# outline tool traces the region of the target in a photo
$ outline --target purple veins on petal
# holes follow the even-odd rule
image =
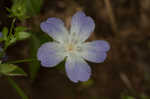
[[[46,43],[41,46],[38,50],[37,57],[39,61],[40,59],[42,66],[47,67],[53,67],[60,63],[62,61],[63,61],[65,56],[64,55],[62,51],[61,50],[61,49],[57,43],[52,43],[48,42],[50,43]]]
[[[71,57],[68,57],[66,61],[66,71],[67,75],[71,81],[75,82],[76,83],[80,81],[86,81],[90,78],[91,74],[91,69],[89,65],[80,57],[75,57],[77,56],[73,57],[75,56]]]
[[[54,39],[54,40],[62,42],[60,41],[62,41],[66,39],[66,36],[68,33],[66,29],[62,20],[58,18],[48,18],[48,19],[40,24],[41,29]]]
[[[71,33],[76,33],[76,34],[79,38],[79,40],[84,41],[89,37],[94,30],[95,26],[94,20],[90,17],[85,15],[84,12],[80,11],[78,12],[72,17],[71,26]]]

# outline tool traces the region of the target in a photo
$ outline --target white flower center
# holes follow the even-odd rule
[[[76,33],[72,33],[71,36],[70,34],[68,39],[66,39],[66,41],[64,43],[65,52],[69,53],[67,54],[73,53],[77,53],[81,52],[81,45],[79,41],[78,42],[78,37],[74,34]]]
[[[72,43],[70,44],[68,44],[67,47],[67,51],[72,52],[74,49],[74,47]]]
[[[79,52],[81,51],[81,47],[77,44],[72,43],[68,43],[65,48],[66,48],[66,51],[70,53],[74,53]]]

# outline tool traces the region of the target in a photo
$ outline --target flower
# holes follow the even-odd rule
[[[1,31],[0,33],[0,37],[1,39],[3,35]],[[0,52],[2,52],[2,48],[0,43]]]
[[[2,47],[3,44],[0,43],[0,61],[1,61],[3,62],[6,61],[9,58],[7,57],[6,53],[3,53],[3,48]],[[0,32],[0,38],[2,38],[3,36],[2,32]],[[3,55],[1,56],[1,55]],[[3,54],[2,53],[3,53]]]
[[[2,32],[0,32],[0,39],[2,36]]]
[[[72,17],[71,26],[69,31],[65,28],[64,24],[61,19],[55,18],[48,18],[46,21],[42,22],[40,26],[42,30],[54,39],[54,42],[48,42],[44,44],[38,49],[37,58],[41,61],[41,65],[44,67],[54,67],[66,58],[65,67],[67,76],[68,76],[70,80],[76,83],[80,81],[86,81],[90,78],[91,74],[91,69],[90,67],[85,60],[97,63],[99,63],[103,62],[106,58],[107,54],[106,55],[107,52],[110,48],[109,44],[106,41],[102,40],[98,40],[90,42],[85,42],[94,30],[95,26],[95,24],[92,18],[88,16],[87,16],[83,13],[85,12],[79,11]]]

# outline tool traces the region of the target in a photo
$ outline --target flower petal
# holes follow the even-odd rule
[[[89,65],[83,60],[83,58],[75,56],[70,56],[72,57],[68,57],[66,61],[66,71],[67,75],[71,81],[75,82],[76,83],[80,81],[87,81],[90,77],[91,73],[91,69]]]
[[[81,52],[81,56],[87,60],[93,62],[98,63],[102,62],[106,59],[107,55],[106,53],[110,48],[110,46],[106,41],[102,40],[95,40],[97,41],[90,42],[83,44],[82,49],[84,51]]]
[[[3,34],[2,33],[1,31],[0,33],[0,38],[1,38]]]
[[[37,56],[39,61],[40,59],[42,66],[47,67],[54,67],[55,66],[62,61],[63,61],[63,60],[65,56],[60,47],[58,43],[53,43],[55,42],[52,43],[48,42],[50,43],[46,43],[41,46],[38,50]]]
[[[94,40],[96,41],[88,42],[84,43],[84,46],[82,46],[87,48],[85,49],[92,48],[94,49],[102,52],[102,51],[105,52],[109,51],[110,47],[109,43],[107,41],[103,40]]]
[[[53,39],[57,41],[62,42],[65,40],[66,40],[66,38],[68,34],[68,32],[64,26],[64,25],[63,21],[57,18],[48,18],[47,21],[42,22],[40,25],[41,29],[45,32],[49,34],[48,35],[52,37]]]
[[[72,35],[74,33],[76,33],[78,41],[79,40],[84,41],[90,36],[91,32],[93,32],[95,27],[95,24],[92,18],[88,16],[85,15],[84,12],[80,11],[78,12],[72,17],[71,26],[71,31]]]

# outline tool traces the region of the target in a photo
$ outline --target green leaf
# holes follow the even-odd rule
[[[10,10],[8,7],[7,9],[10,13],[10,17],[16,17],[20,20],[23,20],[29,17],[26,15],[27,11],[26,6],[26,0],[13,0],[13,4]]]
[[[8,46],[16,42],[17,39],[16,38],[14,35],[11,35],[9,40],[7,44],[8,44]]]
[[[8,33],[8,28],[6,27],[4,27],[2,31],[2,37],[6,42]]]
[[[23,40],[28,38],[32,35],[30,33],[26,32],[17,32],[16,35],[17,40]]]
[[[25,19],[31,17],[29,16],[34,16],[39,13],[43,2],[43,0],[13,0],[13,4],[11,8],[12,9],[7,8],[8,12],[10,12],[10,17],[15,17],[22,21],[25,20]]]
[[[41,7],[43,2],[43,0],[26,0],[26,4],[27,12],[28,15],[33,16],[40,12]]]
[[[0,64],[0,73],[7,76],[26,76],[27,74],[19,67],[13,64]]]
[[[5,74],[7,74],[11,72],[16,69],[16,66],[12,64],[0,64],[0,73]]]
[[[0,38],[0,42],[2,42],[4,40],[1,36]]]
[[[22,26],[18,26],[15,28],[15,32],[20,32],[28,30],[27,29],[27,28]]]
[[[24,32],[28,29],[25,27],[19,26],[15,28],[15,36],[17,40],[23,40],[28,38],[32,35],[28,32]]]

